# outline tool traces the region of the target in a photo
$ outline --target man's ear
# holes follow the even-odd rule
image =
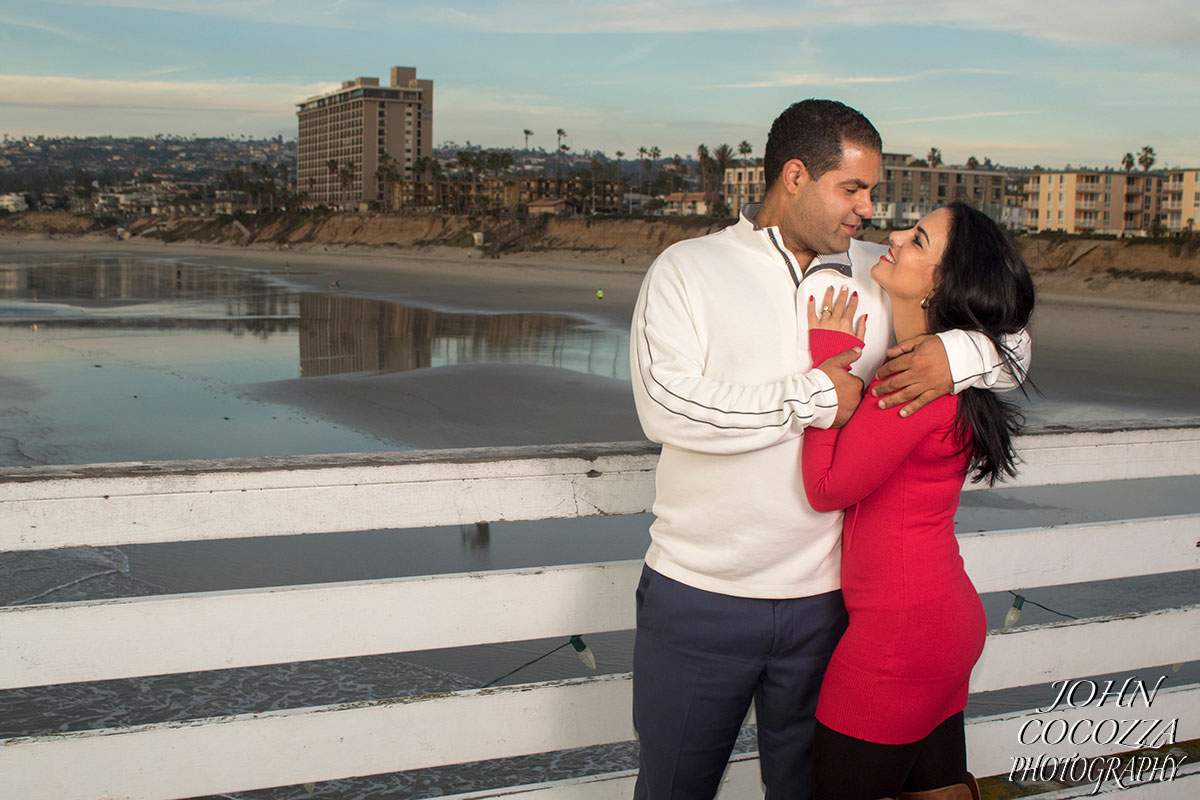
[[[798,194],[812,179],[803,161],[796,158],[786,161],[782,169],[781,178],[785,187],[790,194]]]

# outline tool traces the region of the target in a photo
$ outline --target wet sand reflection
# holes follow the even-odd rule
[[[0,326],[36,325],[57,328],[151,330],[224,330],[237,336],[297,335],[299,344],[298,373],[305,378],[354,373],[387,373],[471,363],[506,363],[551,366],[603,377],[628,380],[628,334],[560,314],[451,312],[332,293],[299,293],[282,282],[287,275],[271,276],[236,269],[161,259],[97,256],[0,267]]]

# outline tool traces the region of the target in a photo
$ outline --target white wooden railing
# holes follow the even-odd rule
[[[656,448],[638,443],[0,469],[0,552],[638,513],[651,508]],[[0,608],[0,689],[474,645],[630,629],[639,561],[485,572]],[[415,769],[632,740],[629,675],[606,676],[150,725],[0,740],[0,795],[24,800],[187,797]],[[961,536],[962,553],[978,590],[988,592],[1200,569],[1199,514]],[[1200,606],[993,631],[972,680],[972,691],[981,692],[1200,659]],[[1021,438],[1022,472],[1014,487],[1200,474],[1200,420],[1042,428]],[[1019,755],[1088,756],[1130,749],[1096,742],[1022,745],[1018,736],[1031,711],[969,721],[970,761],[977,774],[1008,774]],[[621,773],[470,795],[476,797],[518,794],[559,799],[628,797],[633,776]],[[1200,738],[1200,686],[1164,687],[1151,709],[1123,709],[1122,717],[1177,719],[1176,741]],[[1200,797],[1200,771],[1185,763],[1173,781],[1150,782],[1121,797]],[[727,774],[722,797],[760,797],[756,758],[738,756]],[[1064,723],[1097,712],[1094,707],[1063,714]]]

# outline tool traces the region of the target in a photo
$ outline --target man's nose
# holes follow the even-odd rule
[[[866,196],[860,197],[853,211],[860,217],[866,219],[873,217],[873,206],[871,197],[868,193]]]

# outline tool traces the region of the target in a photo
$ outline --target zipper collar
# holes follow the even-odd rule
[[[818,254],[804,269],[798,265],[794,255],[782,245],[782,236],[777,226],[759,227],[754,220],[760,207],[760,203],[747,203],[742,206],[738,226],[757,242],[762,242],[764,232],[769,248],[767,252],[781,259],[787,268],[795,286],[799,287],[801,280],[820,270],[830,269],[846,277],[853,277],[852,265],[849,251],[831,254]]]

